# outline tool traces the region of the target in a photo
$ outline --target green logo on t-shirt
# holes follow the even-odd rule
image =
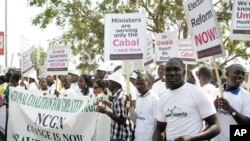
[[[182,111],[182,109],[176,106],[172,107],[174,108],[168,109],[167,108],[166,114],[166,118],[173,117],[186,117],[187,115],[187,113]]]

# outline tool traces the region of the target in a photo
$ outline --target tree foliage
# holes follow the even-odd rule
[[[36,47],[38,48],[34,48],[34,55],[33,53],[32,58],[34,66],[34,67],[38,75],[39,75],[39,73],[42,65],[43,66],[45,65],[45,61],[47,57],[47,53],[45,52],[44,48],[43,48],[40,46]]]
[[[141,12],[145,12],[147,16],[147,30],[154,33],[159,33],[172,29],[177,30],[179,38],[188,38],[188,29],[182,4],[182,0],[108,0],[96,1],[92,0],[28,0],[30,6],[37,7],[42,7],[44,10],[33,19],[33,24],[42,28],[46,28],[49,24],[56,23],[64,32],[62,36],[53,40],[49,46],[66,45],[70,46],[74,55],[80,55],[81,64],[78,65],[84,69],[91,69],[95,68],[96,58],[98,55],[102,58],[104,43],[104,15],[108,13],[122,13]],[[231,0],[213,0],[217,18],[223,38],[223,42],[228,54],[226,57],[224,64],[237,57],[248,58],[249,54],[246,53],[246,50],[249,45],[249,43],[241,41],[233,41],[229,39],[229,30],[232,11],[232,4]]]

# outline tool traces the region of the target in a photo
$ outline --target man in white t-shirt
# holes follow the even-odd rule
[[[145,74],[142,74],[138,76],[136,80],[136,86],[139,93],[140,94],[136,102],[136,110],[135,108],[136,114],[136,122],[135,137],[135,141],[152,141],[152,137],[154,129],[156,124],[157,112],[157,107],[154,105],[157,105],[159,98],[158,96],[150,92],[150,81],[149,77]]]
[[[153,93],[159,96],[160,97],[166,90],[165,81],[164,74],[165,76],[164,66],[165,68],[164,64],[160,64],[157,70],[158,72],[158,78],[156,79],[154,84],[153,84],[151,89],[152,93]]]
[[[157,122],[156,128],[153,135],[153,141],[163,141],[162,132],[166,131],[167,139],[165,140],[169,141],[173,140],[177,141],[206,140],[210,139],[214,137],[220,133],[220,129],[218,120],[215,108],[212,102],[207,96],[202,89],[194,85],[184,82],[185,69],[182,60],[175,58],[171,58],[166,64],[165,69],[166,85],[170,90],[163,95],[162,96],[159,101],[158,107]],[[207,124],[206,128],[203,131],[203,120],[205,120]]]
[[[217,98],[214,102],[215,106],[218,110],[218,115],[221,127],[221,133],[217,136],[215,137],[214,141],[229,141],[230,125],[240,125],[245,124],[249,125],[250,123],[250,96],[249,92],[244,89],[240,87],[242,82],[244,81],[245,70],[244,69],[240,64],[233,64],[226,68],[226,71],[227,81],[223,86],[223,98]]]
[[[208,97],[212,99],[213,102],[216,98],[216,87],[211,83],[212,73],[210,69],[206,67],[201,67],[198,72],[198,76],[201,87],[208,95]]]
[[[63,79],[62,84],[63,82],[63,88],[59,91],[61,92],[59,92],[61,96],[76,96],[77,94],[73,88],[72,90],[71,83],[71,77],[69,76],[64,76]]]

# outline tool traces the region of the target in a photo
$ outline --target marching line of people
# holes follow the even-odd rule
[[[10,87],[16,87],[32,91],[37,91],[38,94],[45,95],[54,95],[62,97],[66,96],[70,97],[71,95],[80,96],[97,97],[103,95],[107,96],[107,99],[100,100],[96,108],[96,112],[107,115],[112,121],[111,125],[110,138],[111,141],[184,141],[203,140],[224,141],[229,141],[229,129],[230,125],[250,124],[250,93],[241,86],[245,79],[245,71],[244,67],[238,64],[234,64],[227,67],[225,71],[226,79],[223,83],[223,97],[219,97],[219,91],[217,82],[213,77],[213,71],[207,67],[201,67],[197,73],[200,86],[184,81],[186,72],[183,62],[177,58],[172,58],[164,64],[160,64],[157,70],[158,74],[157,79],[150,74],[135,72],[130,76],[129,91],[128,93],[125,78],[122,74],[122,70],[121,66],[116,67],[112,74],[108,74],[107,68],[100,66],[97,70],[94,76],[87,74],[81,74],[75,70],[68,73],[68,75],[58,77],[58,79],[51,75],[39,78],[39,83],[37,84],[37,76],[32,72],[22,75],[16,72],[7,72],[5,76],[0,76],[0,107],[4,104],[8,107],[8,96]]]

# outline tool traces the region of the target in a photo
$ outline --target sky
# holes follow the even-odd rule
[[[8,43],[8,66],[18,67],[20,66],[18,53],[27,50],[33,45],[37,46],[40,45],[43,47],[47,48],[49,43],[48,40],[53,38],[59,36],[60,32],[60,31],[55,25],[51,25],[46,29],[42,31],[42,30],[35,26],[31,24],[31,19],[41,11],[42,9],[34,7],[28,7],[27,0],[7,0],[8,2],[8,8],[7,15],[8,13],[7,19],[8,23],[7,28],[8,26]],[[5,31],[5,0],[0,0],[0,31]],[[5,58],[4,56],[0,56],[0,64],[1,66],[5,66]]]

